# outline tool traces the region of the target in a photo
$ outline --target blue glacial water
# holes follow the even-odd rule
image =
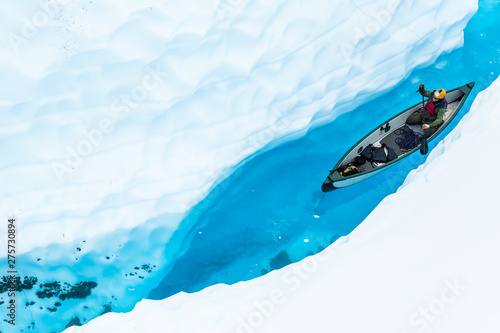
[[[213,190],[211,194],[194,209],[183,223],[192,226],[182,252],[160,284],[149,296],[153,299],[161,299],[181,291],[194,292],[216,283],[230,283],[251,279],[320,251],[339,237],[348,234],[387,196],[395,192],[404,181],[409,172],[424,162],[426,157],[414,154],[383,173],[354,186],[323,195],[320,190],[322,182],[345,151],[369,131],[391,116],[422,100],[415,90],[421,81],[430,89],[443,87],[449,89],[475,80],[476,85],[466,104],[450,126],[430,145],[431,149],[451,131],[468,111],[477,93],[487,88],[500,74],[500,27],[497,23],[500,16],[500,1],[480,1],[478,11],[466,27],[464,47],[442,56],[432,66],[415,70],[394,89],[349,113],[341,116],[332,123],[310,131],[302,138],[289,142],[255,157],[241,167]]]

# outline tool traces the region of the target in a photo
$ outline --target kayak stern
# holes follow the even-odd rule
[[[322,186],[322,192],[330,192],[339,188],[335,187],[333,183],[335,180],[340,178],[340,174],[336,171],[334,171],[327,177]]]

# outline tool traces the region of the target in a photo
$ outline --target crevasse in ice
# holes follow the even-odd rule
[[[168,2],[100,1],[58,1],[3,4],[0,67],[1,146],[0,177],[2,181],[1,216],[16,218],[18,225],[18,270],[24,290],[19,294],[25,309],[18,312],[18,328],[61,331],[68,323],[83,323],[107,310],[127,311],[154,286],[183,243],[170,243],[168,254],[164,248],[179,225],[188,210],[201,199],[243,159],[304,133],[307,129],[325,123],[386,91],[405,78],[413,68],[432,63],[440,54],[462,46],[464,27],[477,8],[476,1],[464,1],[460,7],[451,1],[432,2],[386,1],[356,3],[344,1],[212,2],[200,1]],[[6,222],[0,229],[5,236]]]

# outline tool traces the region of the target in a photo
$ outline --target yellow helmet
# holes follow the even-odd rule
[[[443,89],[439,89],[434,92],[434,97],[439,99],[443,99],[445,97],[446,93],[447,92]]]

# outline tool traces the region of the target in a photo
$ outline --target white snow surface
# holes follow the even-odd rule
[[[500,233],[498,196],[492,195],[500,185],[500,177],[479,167],[487,155],[489,163],[500,162],[499,154],[494,154],[500,122],[500,78],[477,96],[470,111],[459,124],[430,154],[425,164],[410,174],[398,192],[388,197],[348,236],[341,238],[323,252],[256,279],[231,285],[216,285],[194,294],[181,293],[161,301],[142,300],[131,313],[109,313],[81,327],[68,328],[67,333],[106,332],[245,332],[382,332],[406,333],[417,332],[497,332],[500,325],[500,271],[497,264],[500,257]],[[430,195],[432,199],[425,206],[422,199]]]
[[[0,148],[2,152],[0,163],[0,217],[16,217],[18,230],[17,256],[25,255],[18,273],[74,283],[84,280],[99,280],[99,287],[92,291],[92,301],[100,305],[113,296],[113,309],[125,309],[146,295],[158,274],[172,258],[166,255],[166,243],[172,255],[181,245],[168,242],[187,212],[246,158],[304,133],[310,128],[328,122],[392,88],[415,68],[433,63],[439,55],[463,45],[463,28],[477,9],[477,0],[444,1],[346,1],[342,0],[212,1],[52,0],[42,1],[2,2],[0,41]],[[143,280],[125,275],[142,263],[157,267]],[[93,317],[78,305],[75,316]],[[39,304],[31,309],[35,318],[43,317]],[[1,223],[0,230],[4,240],[7,234],[7,223]]]

